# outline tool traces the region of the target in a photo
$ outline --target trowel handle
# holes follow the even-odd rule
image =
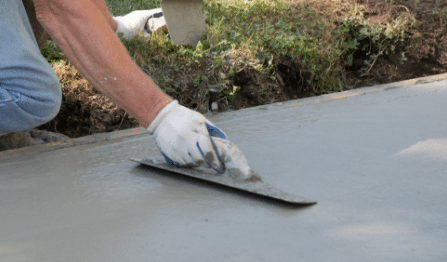
[[[216,149],[216,151],[221,158],[229,175],[238,181],[261,181],[261,177],[251,169],[244,155],[240,149],[234,144],[229,140],[216,137],[212,137],[212,140]]]

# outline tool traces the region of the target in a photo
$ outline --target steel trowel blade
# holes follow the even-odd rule
[[[312,205],[317,203],[317,202],[285,192],[261,181],[249,181],[239,182],[230,177],[226,171],[224,174],[218,174],[210,169],[200,167],[196,168],[177,167],[167,163],[161,159],[153,158],[138,159],[130,158],[133,161],[156,169],[163,170],[210,182],[229,187],[248,192],[254,194],[297,205]]]

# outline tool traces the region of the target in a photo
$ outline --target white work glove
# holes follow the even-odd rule
[[[154,15],[163,11],[160,7],[156,9],[148,10],[140,10],[134,11],[124,16],[112,17],[117,23],[117,28],[116,33],[123,33],[123,37],[128,40],[133,38],[135,36],[141,31],[143,36],[150,36],[150,32],[145,30],[145,26],[149,18]]]
[[[156,137],[155,139],[167,163],[183,166],[197,167],[198,166],[204,166],[212,168],[219,173],[225,172],[225,166],[221,158],[218,153],[215,145],[210,136],[226,139],[226,135],[201,114],[182,106],[175,100],[163,108],[149,126],[147,130]]]

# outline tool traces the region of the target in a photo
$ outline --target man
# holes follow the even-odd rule
[[[151,13],[147,11],[135,11],[126,16],[114,18],[108,11],[104,0],[33,0],[37,18],[44,28],[70,61],[87,80],[105,95],[137,119],[141,125],[154,135],[157,143],[167,162],[183,165],[195,166],[205,164],[216,170],[222,170],[224,166],[211,139],[211,136],[226,138],[224,133],[216,127],[202,115],[180,105],[160,90],[151,79],[134,64],[116,34],[121,32],[126,37],[131,37],[141,30]],[[61,90],[58,80],[51,67],[41,55],[24,7],[21,1],[13,0],[3,0],[0,12],[0,135],[33,128],[51,120],[58,112],[61,101]]]

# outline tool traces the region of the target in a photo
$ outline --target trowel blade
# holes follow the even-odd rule
[[[230,177],[226,171],[224,174],[218,174],[212,170],[201,167],[195,168],[177,167],[166,163],[163,159],[151,158],[139,159],[129,158],[133,161],[156,169],[168,171],[202,180],[249,192],[254,194],[297,205],[312,205],[318,203],[316,202],[293,194],[287,193],[268,184],[261,181],[249,181],[239,182]]]

